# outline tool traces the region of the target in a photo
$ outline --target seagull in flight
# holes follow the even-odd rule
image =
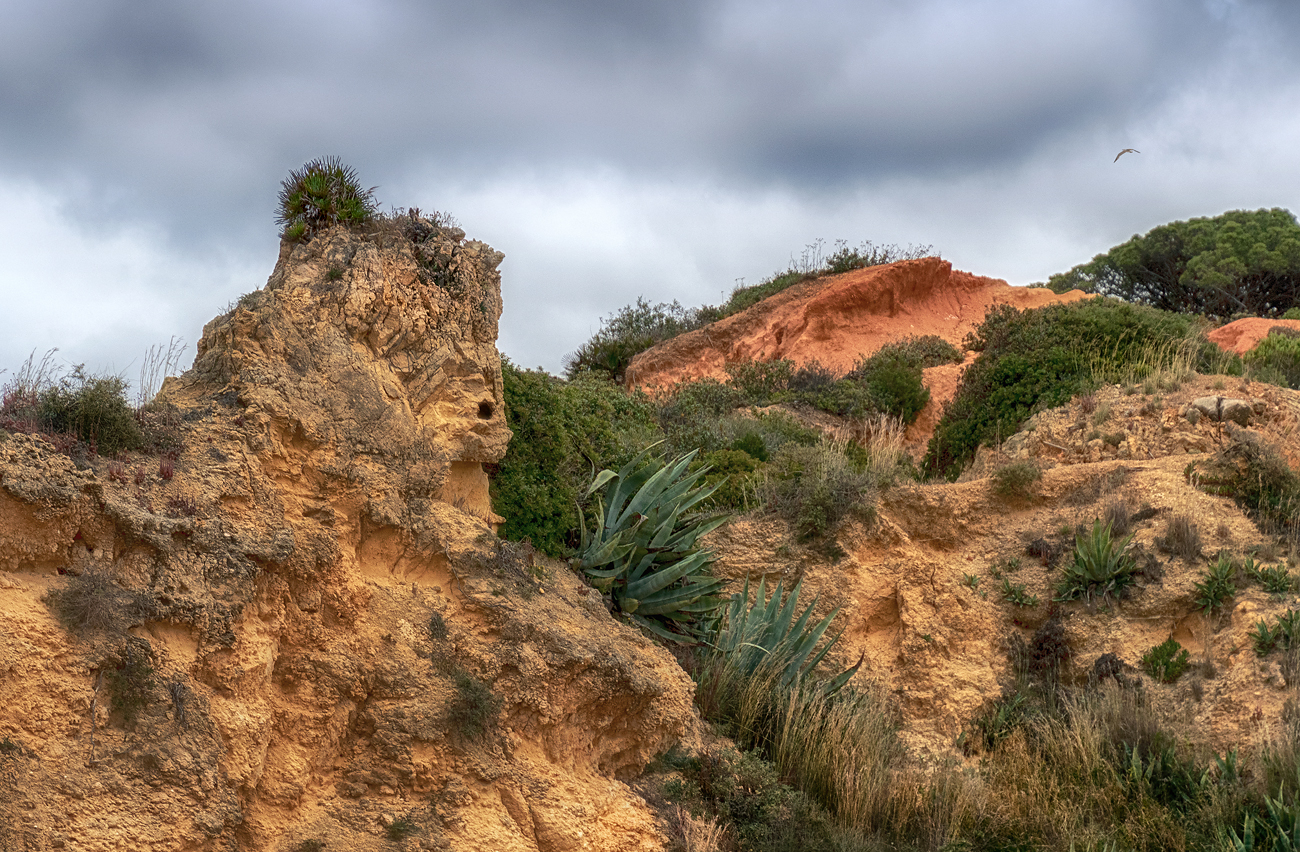
[[[1114,161],[1117,162],[1120,157],[1127,153],[1142,153],[1136,149],[1130,148],[1125,148],[1118,153]]]

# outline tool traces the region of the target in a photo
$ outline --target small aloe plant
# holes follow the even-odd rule
[[[722,483],[709,488],[700,484],[709,468],[688,472],[697,451],[692,451],[666,464],[648,459],[654,444],[616,472],[606,469],[597,474],[586,493],[587,499],[604,489],[603,497],[596,505],[595,532],[589,532],[582,518],[582,538],[576,565],[597,589],[611,596],[617,610],[638,626],[659,637],[679,643],[700,642],[723,599],[716,594],[723,585],[708,570],[714,554],[697,546],[698,539],[724,523],[726,516],[712,517],[690,511],[709,497]]]
[[[1077,537],[1073,563],[1065,565],[1064,577],[1058,587],[1056,601],[1066,601],[1081,597],[1090,598],[1112,595],[1133,582],[1136,565],[1128,550],[1132,535],[1118,542],[1114,540],[1110,524],[1096,521],[1090,534],[1081,532]]]

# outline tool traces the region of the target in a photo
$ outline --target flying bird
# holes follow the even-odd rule
[[[1142,153],[1136,149],[1130,148],[1125,148],[1118,153],[1114,161],[1117,162],[1120,157],[1127,153]]]

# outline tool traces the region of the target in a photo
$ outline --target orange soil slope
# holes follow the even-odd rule
[[[1259,318],[1245,318],[1227,324],[1208,333],[1208,338],[1222,349],[1243,355],[1251,350],[1268,335],[1269,329],[1280,326],[1300,331],[1300,320],[1286,320]]]
[[[726,364],[754,360],[790,359],[801,365],[814,359],[835,370],[848,371],[860,356],[870,354],[884,344],[912,335],[937,335],[960,346],[963,338],[981,322],[990,306],[1005,302],[1023,309],[1087,297],[1079,290],[1060,296],[1047,289],[1012,287],[1005,281],[953,270],[951,264],[938,258],[923,258],[863,269],[798,284],[740,313],[658,345],[635,356],[626,374],[629,387],[651,390],[667,388],[682,380],[724,377]]]

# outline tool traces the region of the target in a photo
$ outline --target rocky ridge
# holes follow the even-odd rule
[[[0,808],[0,847],[9,849],[270,850],[305,848],[386,849],[398,837],[411,849],[528,850],[660,848],[651,812],[622,780],[695,729],[691,682],[668,653],[618,622],[565,566],[494,537],[483,464],[499,460],[508,442],[495,337],[500,310],[499,253],[413,214],[363,236],[336,228],[306,243],[286,243],[267,285],[206,326],[192,370],[167,382],[159,396],[183,449],[173,458],[71,459],[37,436],[9,435],[0,444]],[[59,622],[53,605],[68,588],[91,590],[130,630],[90,630]],[[139,707],[128,713],[114,685],[127,680]]]

